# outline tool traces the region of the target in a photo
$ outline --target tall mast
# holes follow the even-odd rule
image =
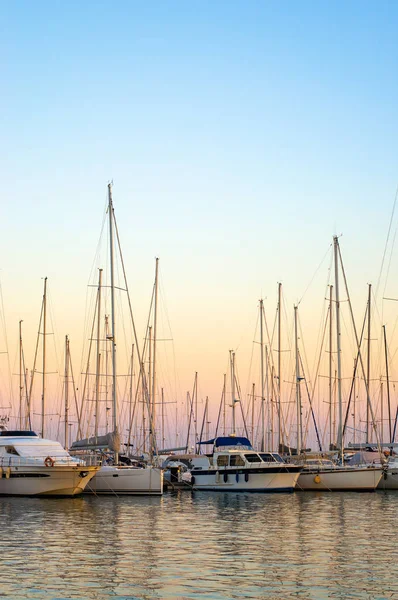
[[[278,282],[278,423],[278,450],[280,446],[282,439],[282,433],[281,410],[281,399],[282,383],[281,376],[282,378],[281,367],[281,292],[282,284]]]
[[[43,356],[42,363],[43,367],[42,376],[42,420],[41,435],[44,439],[45,427],[45,391],[46,393],[45,384],[46,362],[46,318],[47,308],[46,303],[47,277],[45,277],[44,282],[43,307]]]
[[[298,307],[294,305],[294,316],[295,338],[296,369],[296,396],[297,418],[297,455],[301,454],[301,415],[301,407],[300,372],[299,356],[298,347],[298,339],[297,316],[297,311]]]
[[[153,430],[153,437],[156,433],[156,352],[157,330],[157,316],[158,294],[158,266],[159,258],[156,258],[155,275],[154,303],[154,310],[153,333],[153,356],[152,391],[152,408],[151,427]],[[152,441],[152,449],[153,447],[153,439]]]
[[[148,331],[148,345],[149,349],[148,360],[148,395],[149,417],[149,453],[151,453],[153,446],[153,437],[154,433],[152,429],[153,424],[152,413],[152,326],[149,326]]]
[[[263,314],[264,310],[263,305],[263,299],[260,299],[260,337],[261,359],[261,443],[260,448],[262,452],[265,450],[265,407],[264,405],[265,401],[264,378],[264,352],[263,329]],[[253,396],[253,403],[254,401],[254,394]]]
[[[19,425],[22,431],[22,412],[23,382],[23,364],[22,333],[22,319],[19,322]]]
[[[223,394],[222,398],[223,414],[223,434],[225,437],[226,433],[226,374],[224,374],[223,379]]]
[[[391,417],[390,392],[389,378],[388,359],[387,345],[386,334],[386,328],[383,324],[384,340],[385,360],[386,376],[387,398],[388,419],[389,431],[389,440],[392,444],[393,440],[392,430]]]
[[[102,269],[99,269],[98,291],[97,298],[97,345],[96,368],[96,378],[95,401],[95,427],[94,434],[96,438],[98,436],[99,416],[99,406],[100,384],[100,339],[101,317],[101,298],[102,276]]]
[[[273,409],[271,405],[271,401],[269,393],[269,368],[268,351],[268,347],[266,344],[265,348],[266,368],[266,387],[267,409],[267,421],[268,425],[267,446],[267,450],[270,451],[272,450],[273,442]]]
[[[111,329],[110,338],[112,346],[112,422],[113,432],[117,432],[118,427],[117,406],[116,375],[116,353],[115,330],[115,296],[114,273],[114,242],[113,238],[114,234],[114,217],[112,197],[112,184],[108,183],[108,201],[109,223],[110,247],[110,266],[111,288]],[[116,463],[118,458],[117,453],[116,454]]]
[[[367,351],[367,373],[366,377],[368,390],[370,390],[370,353],[371,331],[371,284],[368,284],[368,316],[368,328]],[[370,443],[370,411],[369,402],[367,402],[366,413],[366,443]]]
[[[235,395],[235,354],[231,349],[230,354],[231,369],[231,373],[232,407],[232,435],[236,434],[235,411],[235,402],[236,404]]]
[[[333,303],[333,285],[330,285],[329,288],[329,411],[329,448],[331,451],[331,445],[335,441],[332,437],[333,412],[332,408],[333,400],[333,387],[332,378],[333,374],[332,369],[332,363],[333,341],[333,309],[332,311]]]
[[[341,379],[341,341],[340,318],[339,282],[338,273],[339,268],[338,261],[338,239],[335,235],[333,239],[334,243],[335,283],[336,311],[336,322],[337,344],[337,375],[338,397],[339,420],[338,439],[338,444],[341,454],[341,459],[343,460],[344,451],[343,430],[342,398]]]
[[[69,363],[70,358],[69,353],[69,340],[67,334],[65,337],[65,388],[64,423],[64,433],[65,449],[67,449],[69,445],[69,437],[68,433],[69,425]]]

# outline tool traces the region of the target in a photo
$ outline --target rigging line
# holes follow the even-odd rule
[[[379,275],[376,287],[376,293],[375,291],[376,296],[378,295],[379,287],[381,280],[384,264],[386,254],[392,225],[396,206],[398,195],[398,186],[397,186],[391,215],[388,229],[386,241],[383,254]]]
[[[391,250],[388,265],[387,270],[385,283],[383,291],[383,297],[385,296],[388,280],[391,264],[393,253],[398,226],[397,227],[395,230],[393,240],[391,246]]]
[[[315,271],[310,281],[300,299],[297,304],[298,307],[302,301],[308,290],[311,286],[318,272],[322,266],[324,262],[332,247],[332,244],[329,244],[328,248],[321,261]]]
[[[329,314],[329,302],[327,298],[328,294],[327,292],[330,288],[330,283],[332,270],[333,258],[333,252],[330,252],[330,258],[329,265],[327,271],[327,275],[325,287],[324,298],[325,299],[322,305],[321,316],[319,323],[318,335],[316,345],[316,350],[312,367],[312,373],[314,372],[316,364],[316,357],[318,356],[318,352],[321,352],[321,348],[319,346],[320,342],[320,338],[322,334],[322,323],[324,323],[326,313]]]

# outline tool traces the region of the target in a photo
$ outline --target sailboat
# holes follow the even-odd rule
[[[383,467],[369,466],[362,466],[358,467],[343,464],[344,458],[344,430],[342,404],[341,375],[341,342],[340,319],[339,278],[339,245],[337,235],[333,239],[334,250],[335,284],[336,323],[337,343],[337,369],[339,425],[338,443],[341,465],[322,459],[311,459],[304,463],[304,468],[300,474],[297,484],[297,489],[302,490],[337,491],[372,491],[376,489],[383,475]],[[370,409],[370,400],[368,396],[368,404]]]
[[[116,368],[115,286],[114,277],[114,234],[116,230],[116,226],[112,198],[112,185],[108,184],[109,245],[110,251],[110,264],[111,328],[108,339],[111,343],[112,365],[112,419],[113,431],[105,436],[96,436],[72,443],[72,450],[81,451],[85,449],[109,449],[112,453],[112,464],[103,464],[85,491],[97,494],[126,495],[161,495],[163,491],[163,473],[161,469],[150,465],[144,465],[138,466],[122,463],[120,459],[120,438],[118,426],[118,411],[116,377],[117,377]],[[133,324],[136,346],[141,372],[143,387],[146,391],[146,380],[139,351],[135,329]],[[125,286],[127,291],[127,282],[125,277]]]

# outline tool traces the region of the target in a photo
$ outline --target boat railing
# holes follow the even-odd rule
[[[42,456],[34,457],[25,457],[15,455],[11,456],[6,456],[0,457],[0,468],[17,467],[39,467],[47,466],[51,467],[54,466],[61,467],[66,466],[70,467],[75,466],[100,466],[101,462],[100,457],[93,455],[83,455],[74,457],[68,456],[53,456],[49,455],[46,457]]]

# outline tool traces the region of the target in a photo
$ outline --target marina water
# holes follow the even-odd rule
[[[206,598],[211,600],[241,598],[370,599],[398,598],[398,568],[395,554],[396,524],[398,517],[398,494],[394,492],[356,493],[319,493],[267,494],[185,492],[157,497],[82,497],[71,499],[0,498],[2,563],[0,597],[7,599],[164,599]]]

